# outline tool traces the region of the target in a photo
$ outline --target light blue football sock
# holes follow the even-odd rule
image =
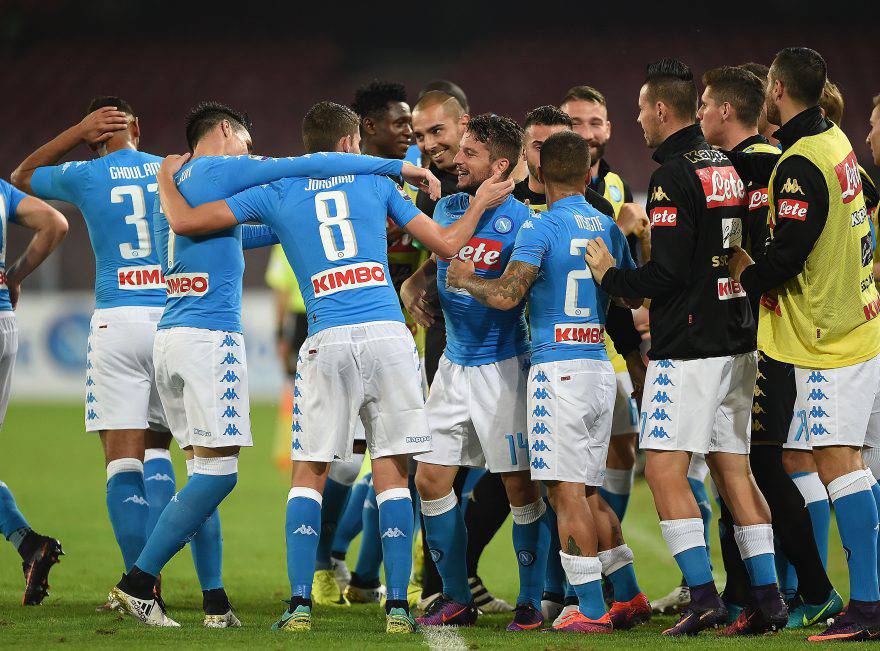
[[[412,514],[412,504],[409,488],[401,488],[389,489],[376,496],[382,554],[384,561],[388,600],[407,600],[407,590],[412,568],[413,521]]]
[[[190,540],[232,490],[237,482],[238,457],[234,456],[229,457],[195,458],[193,467],[194,472],[186,484],[172,499],[163,511],[136,564],[138,568],[156,577],[170,559]]]
[[[602,565],[602,572],[611,583],[613,589],[614,601],[621,602],[627,602],[633,599],[641,592],[635,575],[633,562],[634,558],[632,550],[624,544],[609,550],[599,552],[598,557]]]
[[[145,451],[143,468],[145,491],[145,495],[149,505],[149,514],[146,525],[146,532],[147,538],[151,534],[160,515],[175,493],[176,489],[175,475],[169,449],[161,448],[152,448]]]
[[[740,527],[734,524],[734,537],[753,587],[772,585],[777,585],[777,579],[772,525],[768,523]]]
[[[846,554],[850,581],[850,599],[872,602],[880,600],[880,589],[878,589],[877,549],[878,535],[878,514],[877,505],[863,470],[858,470],[839,477],[828,484],[828,492],[834,506],[840,537]]]
[[[470,604],[472,599],[468,581],[466,559],[467,533],[456,493],[452,490],[447,496],[434,500],[422,500],[422,511],[428,548],[442,580],[444,593],[457,603]]]
[[[149,514],[149,504],[145,496],[143,464],[138,458],[122,458],[110,461],[107,465],[106,501],[110,522],[122,556],[126,573],[130,571],[141,553],[147,539],[146,527]]]
[[[518,565],[520,587],[517,604],[529,603],[539,610],[546,576],[547,560],[550,543],[550,532],[545,514],[546,508],[543,499],[539,498],[536,502],[523,506],[510,506],[513,518],[512,537]]]
[[[560,552],[561,561],[568,580],[578,598],[579,611],[588,618],[593,620],[601,618],[605,613],[605,605],[602,592],[601,577],[602,562],[596,557],[575,556]]]
[[[790,474],[791,478],[803,496],[810,516],[814,538],[823,566],[827,567],[829,536],[831,513],[830,504],[825,486],[822,483],[817,472],[801,472]]]
[[[4,482],[0,481],[0,533],[9,540],[18,548],[23,538],[19,533],[30,529],[28,523],[18,508],[12,493]]]
[[[315,568],[315,561],[321,526],[321,508],[322,496],[312,488],[295,487],[290,489],[286,509],[286,520],[285,525],[287,568],[292,597],[310,599]]]
[[[686,519],[666,520],[660,522],[663,537],[680,568],[687,584],[691,588],[705,584],[713,581],[708,551],[705,545],[703,522],[701,518],[688,518]]]

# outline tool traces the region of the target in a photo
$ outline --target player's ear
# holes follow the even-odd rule
[[[361,126],[362,132],[371,134],[375,134],[376,130],[376,126],[374,121],[370,117],[366,117],[362,119]]]
[[[491,163],[491,169],[493,174],[498,173],[503,174],[508,171],[511,167],[510,161],[505,158],[501,158]]]
[[[466,126],[469,122],[470,118],[469,114],[465,113],[463,113],[459,120],[459,123],[462,128]]]
[[[135,142],[138,142],[140,135],[139,122],[137,117],[134,117],[129,127],[131,132],[132,138]]]
[[[337,143],[335,150],[342,153],[351,153],[352,150],[353,140],[352,136],[350,134],[342,137]]]
[[[221,132],[224,138],[229,138],[232,134],[232,129],[231,125],[228,120],[224,119],[219,124]]]

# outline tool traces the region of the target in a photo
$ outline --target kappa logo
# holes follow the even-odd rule
[[[813,388],[808,395],[808,400],[824,400],[828,399],[827,395],[819,388]]]
[[[657,367],[666,369],[671,368],[676,368],[672,361],[668,360],[660,360],[656,362]]]
[[[221,362],[221,364],[240,364],[239,360],[231,353],[233,352],[228,352],[224,359]]]
[[[227,405],[224,411],[221,416],[222,417],[229,418],[240,417],[239,412],[235,408],[235,407],[231,405]]]
[[[97,402],[97,400],[93,394],[93,393],[89,392],[87,395],[86,402],[89,404]]]
[[[534,425],[531,431],[531,435],[540,436],[550,433],[549,428],[543,422],[539,422]]]
[[[303,378],[299,372],[296,372],[295,375],[295,380],[302,381]],[[300,362],[303,360],[299,359],[299,363]]]
[[[385,531],[381,534],[381,539],[388,538],[407,538],[406,534],[400,529],[396,527],[385,529]]]
[[[828,382],[827,378],[819,371],[815,370],[810,372],[806,382],[809,383],[817,383]]]
[[[649,438],[670,438],[669,435],[662,426],[654,426],[649,433]]]
[[[795,194],[799,194],[805,197],[805,194],[800,185],[797,179],[793,179],[789,177],[786,180],[781,189],[780,193]]]
[[[303,430],[300,423],[296,420],[292,425],[292,431],[295,432],[302,432]]]
[[[535,452],[547,452],[552,451],[545,441],[541,440],[540,441],[536,441],[531,445],[531,450]]]
[[[295,386],[294,389],[294,397],[301,397],[302,395],[301,390],[300,392],[299,386]]]
[[[812,418],[819,418],[828,417],[829,415],[822,406],[818,405],[813,405],[808,415]]]
[[[519,564],[525,567],[531,566],[535,562],[536,558],[534,553],[528,550],[518,550],[517,553],[517,559]]]
[[[146,499],[141,496],[137,495],[133,495],[123,500],[123,504],[129,502],[142,506],[150,506]]]
[[[233,382],[237,382],[241,379],[231,370],[227,370],[227,372],[221,377],[220,381],[229,383]]]
[[[86,386],[92,386],[95,384],[91,376],[87,376]]]
[[[655,408],[654,412],[651,414],[650,418],[651,420],[668,421],[672,420],[666,411],[662,408]]]
[[[550,380],[543,371],[539,370],[537,374],[533,377],[533,381],[541,383],[547,382]]]
[[[544,460],[542,457],[535,457],[531,462],[531,467],[536,470],[549,469],[550,467]]]
[[[92,409],[88,409],[86,418],[91,421],[99,418],[98,414]]]
[[[300,408],[299,409],[298,404],[294,404],[293,408],[292,413],[296,415],[300,415],[302,412]]]
[[[825,428],[823,424],[819,423],[814,423],[810,428],[810,436],[819,436],[831,433]]]
[[[538,405],[532,410],[532,415],[537,418],[545,418],[550,416],[550,412],[546,408],[544,405]]]
[[[291,533],[302,535],[310,536],[314,536],[318,537],[318,532],[310,525],[303,523]]]
[[[238,345],[232,335],[227,334],[222,342],[221,341],[220,347],[237,347]]]
[[[89,370],[93,369],[93,365],[92,364],[91,359],[88,359],[86,368]]]
[[[235,400],[239,399],[239,396],[235,390],[235,389],[230,387],[225,390],[223,394],[221,394],[220,399]]]
[[[761,406],[759,403],[755,402],[752,408],[752,413],[756,415],[759,415],[765,413],[765,411]]]
[[[292,450],[303,450],[303,447],[298,438],[294,438],[292,442]]]
[[[669,198],[664,191],[661,186],[656,186],[653,190],[649,202],[652,203],[662,201],[669,201]]]
[[[653,384],[663,386],[668,386],[670,385],[675,386],[674,384],[670,379],[668,375],[664,373],[659,373],[655,379],[654,378]]]
[[[160,473],[158,472],[153,475],[148,477],[145,477],[145,481],[157,481],[174,483],[174,479],[169,475],[165,473]]]
[[[241,434],[240,430],[233,424],[231,423],[226,426],[223,435],[230,436],[237,436]]]
[[[541,400],[549,398],[549,394],[546,389],[538,388],[533,394],[533,398],[538,399],[536,400]]]
[[[658,390],[652,398],[650,402],[657,402],[663,404],[674,404],[674,402],[668,395],[665,391],[660,391]]]

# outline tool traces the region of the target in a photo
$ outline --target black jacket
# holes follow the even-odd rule
[[[730,279],[727,264],[733,246],[742,244],[743,223],[747,212],[745,187],[727,157],[707,144],[698,125],[692,125],[673,134],[654,152],[653,159],[662,165],[651,175],[647,206],[652,230],[652,259],[643,267],[633,270],[610,269],[602,279],[602,288],[613,296],[650,298],[651,359],[693,359],[740,354],[756,349],[756,325],[744,290]]]

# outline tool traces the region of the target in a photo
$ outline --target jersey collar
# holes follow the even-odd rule
[[[692,150],[702,145],[707,145],[699,124],[694,124],[683,128],[669,136],[653,153],[652,158],[661,165],[675,156],[683,152]]]
[[[774,133],[774,137],[779,141],[782,148],[786,150],[802,137],[814,135],[825,132],[832,127],[833,123],[823,117],[819,106],[813,106],[796,115]]]
[[[769,144],[769,140],[760,134],[756,134],[744,139],[730,151],[737,152],[741,152],[752,145],[759,144]]]
[[[558,200],[552,204],[548,205],[548,209],[554,209],[558,207],[586,205],[587,201],[583,195],[575,194]]]

